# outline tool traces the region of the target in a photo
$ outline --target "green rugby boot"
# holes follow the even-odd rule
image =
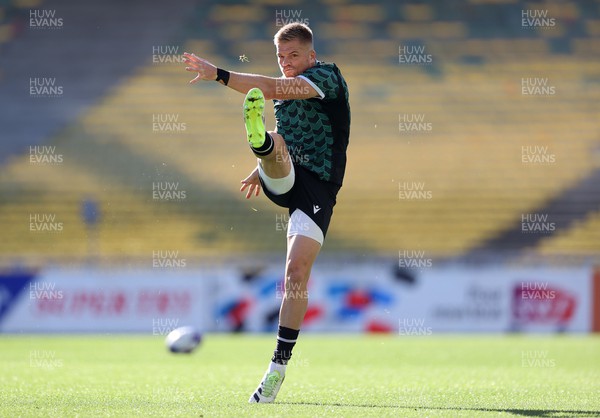
[[[248,141],[252,148],[259,148],[264,144],[266,131],[265,128],[264,112],[265,100],[263,93],[259,88],[252,88],[247,94],[244,101],[243,109]]]

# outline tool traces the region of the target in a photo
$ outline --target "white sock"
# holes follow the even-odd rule
[[[275,370],[277,370],[281,375],[281,376],[285,375],[286,367],[288,366],[280,364],[279,363],[271,362],[269,366],[268,372],[270,373]]]

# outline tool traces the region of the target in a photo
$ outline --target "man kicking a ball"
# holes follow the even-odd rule
[[[278,61],[283,77],[277,78],[226,71],[193,54],[184,53],[185,70],[199,73],[190,83],[202,80],[213,80],[246,95],[243,108],[248,141],[253,152],[258,158],[257,168],[242,182],[241,192],[247,189],[246,198],[257,195],[262,187],[267,197],[279,206],[289,208],[290,219],[288,223],[284,296],[281,304],[276,348],[270,364],[259,386],[249,399],[249,403],[268,403],[273,402],[285,377],[286,366],[291,357],[308,304],[307,285],[313,264],[324,241],[345,171],[347,146],[349,138],[350,116],[347,85],[335,64],[326,64],[316,60],[312,32],[307,25],[292,23],[281,28],[274,37]],[[263,114],[266,99],[274,99],[276,130],[266,132]]]

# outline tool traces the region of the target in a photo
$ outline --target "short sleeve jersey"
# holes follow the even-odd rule
[[[323,63],[317,61],[316,65],[308,69],[298,76],[308,82],[317,92],[319,96],[309,99],[299,100],[274,100],[275,115],[277,131],[285,140],[291,160],[294,164],[302,166],[314,173],[322,180],[334,183],[341,187],[345,171],[346,161],[346,150],[349,142],[350,118],[349,94],[346,82],[335,64]]]

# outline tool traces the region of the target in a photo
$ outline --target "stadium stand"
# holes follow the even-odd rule
[[[265,253],[283,248],[285,215],[265,199],[246,201],[238,191],[239,182],[255,164],[243,144],[244,130],[240,114],[241,96],[210,82],[191,87],[177,55],[187,49],[234,70],[278,76],[272,41],[279,17],[291,14],[315,28],[319,58],[338,63],[351,88],[352,128],[346,181],[338,200],[326,248],[329,253],[392,255],[403,249],[425,250],[430,257],[455,258],[522,253],[548,256],[597,257],[599,253],[600,181],[594,181],[600,171],[600,106],[600,1],[551,3],[511,1],[416,2],[402,5],[390,0],[376,4],[334,0],[304,3],[265,1],[199,2],[185,19],[171,21],[161,36],[142,35],[135,61],[111,69],[112,82],[100,76],[84,110],[72,115],[62,128],[47,129],[40,144],[52,146],[65,158],[61,164],[31,164],[29,151],[11,153],[0,174],[0,216],[5,237],[0,246],[5,261],[19,259],[25,262],[86,260],[91,240],[81,217],[81,200],[91,196],[100,202],[101,221],[97,233],[97,253],[105,260],[150,259],[154,250],[177,249],[189,259],[246,253],[249,246]],[[64,223],[64,232],[52,234],[28,232],[29,215],[51,212]],[[557,231],[533,237],[519,230],[524,214],[547,214]],[[521,12],[543,8],[556,21],[553,27],[523,28]],[[167,184],[185,192],[185,199],[156,199],[152,189]],[[544,94],[522,94],[532,80],[552,88]],[[400,62],[407,51],[432,61],[419,64]],[[108,50],[105,55],[127,61],[128,52]],[[406,122],[421,120],[422,130],[406,131]],[[32,142],[20,137],[15,143],[29,146]],[[267,114],[267,125],[273,125],[272,114]]]

